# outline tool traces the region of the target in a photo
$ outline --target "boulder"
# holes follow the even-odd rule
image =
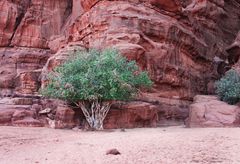
[[[29,120],[31,121],[30,117],[31,118],[33,119],[35,118],[35,114],[32,110],[31,112],[30,107],[32,106],[28,105],[16,105],[12,104],[2,105],[1,103],[0,108],[0,125],[14,125],[19,122],[23,125],[25,124],[23,120],[27,121]],[[12,102],[11,98],[8,102]],[[29,123],[26,123],[26,127],[28,124]],[[32,126],[31,123],[28,125]]]
[[[136,102],[132,102],[121,106],[117,109],[111,109],[108,114],[105,120],[104,121],[104,128],[108,129],[117,128],[127,128],[146,127],[156,127],[157,125],[158,117],[157,110],[154,106],[149,103]]]
[[[48,114],[53,110],[50,108],[46,108],[46,109],[39,111],[39,114]]]
[[[0,109],[0,125],[11,125],[12,123],[12,117],[15,110],[13,109]]]
[[[192,105],[190,105],[190,109],[189,118],[187,122],[188,127],[236,127],[240,126],[240,108],[239,106],[231,105],[228,104],[219,100],[216,96],[207,96],[199,95],[194,97],[194,101]]]
[[[60,105],[62,106],[58,106],[58,109],[57,107],[54,123],[54,125],[50,125],[53,127],[57,129],[72,128],[76,126],[76,123],[74,117],[75,113],[70,107],[64,106]]]
[[[12,120],[13,122],[17,121],[22,120],[27,117],[29,117],[34,118],[35,116],[34,117],[34,112],[30,110],[15,110],[15,111],[12,116]]]

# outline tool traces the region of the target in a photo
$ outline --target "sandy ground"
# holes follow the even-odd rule
[[[0,164],[88,164],[173,164],[202,163],[209,163],[240,164],[240,128],[212,129],[189,129],[181,127],[138,129],[133,129],[122,132],[119,130],[100,132],[87,132],[68,130],[58,130],[43,128],[29,128],[7,127],[0,127]],[[117,148],[121,153],[121,155],[106,155],[106,151],[112,148]]]

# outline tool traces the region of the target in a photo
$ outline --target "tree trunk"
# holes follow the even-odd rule
[[[84,116],[85,116],[87,121],[92,129],[97,130],[103,130],[103,122],[109,110],[110,110],[111,104],[110,102],[105,102],[93,101],[88,103],[90,103],[90,105],[89,105],[84,102],[79,102],[78,101],[77,106],[80,107],[83,112]]]

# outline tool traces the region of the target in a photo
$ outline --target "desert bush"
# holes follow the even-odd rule
[[[50,73],[48,78],[49,82],[47,86],[40,91],[44,96],[54,98],[61,99],[75,104],[80,107],[88,122],[91,128],[99,130],[103,128],[103,122],[113,102],[119,100],[128,100],[134,97],[138,92],[141,87],[150,87],[152,83],[148,76],[147,72],[141,72],[134,61],[129,61],[124,57],[123,57],[115,50],[106,50],[102,51],[90,50],[89,52],[85,51],[79,51],[72,55],[72,57],[63,64],[55,69],[52,73]]]
[[[220,80],[216,82],[216,92],[222,101],[224,101],[230,104],[235,104],[240,101],[240,76],[236,71],[232,69],[233,70],[228,71]]]

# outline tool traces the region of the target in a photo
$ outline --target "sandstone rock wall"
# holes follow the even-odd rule
[[[58,0],[26,0],[18,1],[2,0],[0,3],[1,10],[0,13],[0,18],[2,18],[0,21],[0,35],[1,41],[0,46],[7,46],[30,47],[36,48],[47,49],[48,47],[48,42],[52,36],[60,35],[63,26],[70,15],[72,10],[72,1],[68,0],[64,1]]]
[[[40,86],[44,85],[46,73],[66,59],[68,50],[95,48],[116,47],[129,59],[136,60],[140,67],[148,71],[154,83],[153,89],[147,93],[143,93],[137,101],[141,103],[148,103],[158,109],[160,118],[175,119],[178,114],[167,117],[169,110],[173,113],[185,110],[196,94],[213,93],[213,82],[225,71],[237,62],[239,57],[237,34],[240,30],[240,0],[119,0],[12,0],[0,0],[0,93],[1,97],[10,96],[36,96]]]

